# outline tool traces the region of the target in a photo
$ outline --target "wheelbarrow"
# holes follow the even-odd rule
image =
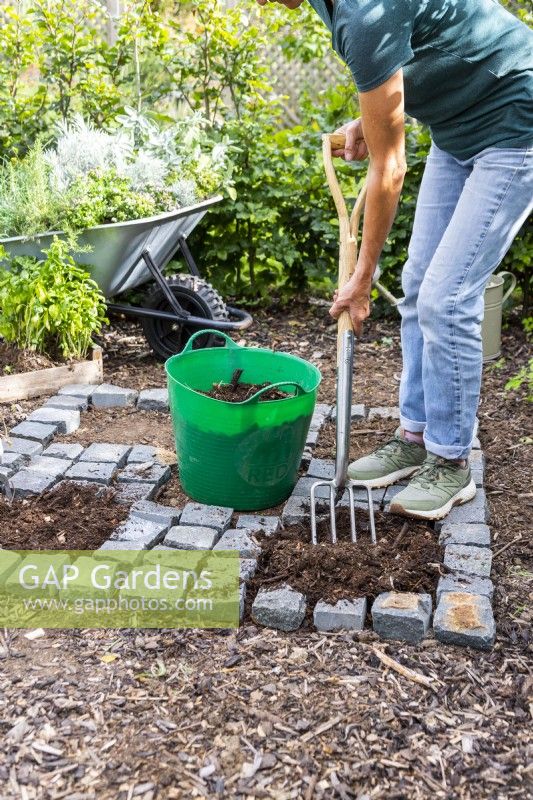
[[[206,328],[224,331],[239,331],[249,328],[253,321],[249,313],[225,304],[221,296],[203,279],[187,243],[187,238],[211,207],[223,200],[222,196],[216,196],[194,205],[147,218],[95,226],[80,233],[78,239],[81,246],[91,248],[89,252],[72,253],[78,262],[86,266],[108,302],[108,311],[140,318],[144,334],[156,356],[162,360],[182,351],[190,336],[199,329]],[[13,237],[1,240],[0,243],[11,256],[29,255],[40,259],[56,235],[61,237],[65,234],[60,231],[41,234],[30,237]],[[163,270],[177,253],[182,254],[189,273],[163,276]],[[147,290],[138,304],[113,302],[116,296],[147,284]],[[196,339],[196,347],[215,346],[218,337],[211,333]]]

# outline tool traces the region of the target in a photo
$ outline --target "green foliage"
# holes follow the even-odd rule
[[[21,1],[0,6],[0,155],[18,153],[34,141],[37,135],[46,127],[45,112],[47,100],[47,87],[39,81],[39,71],[40,58],[35,56],[40,44],[40,35],[35,28],[31,16],[24,12],[24,5]]]
[[[0,260],[9,261],[9,271],[0,269],[0,333],[6,341],[13,342],[20,348],[32,350],[54,357],[60,355],[64,358],[84,358],[90,346],[92,335],[100,331],[105,319],[105,302],[96,284],[85,270],[74,262],[69,254],[70,244],[55,237],[42,261],[28,257],[20,257],[9,260],[6,252],[0,246]]]
[[[47,111],[52,120],[59,119],[66,120],[74,111],[81,110],[93,121],[100,122],[114,113],[119,95],[117,87],[110,75],[110,56],[106,42],[101,33],[105,30],[106,18],[102,4],[93,0],[31,0],[29,14],[33,23],[39,48],[40,62],[40,84],[45,87],[47,94]]]
[[[32,145],[38,134],[52,130],[58,122],[70,119],[77,113],[99,126],[106,126],[129,104],[140,110],[145,105],[152,105],[170,93],[169,77],[161,57],[168,38],[164,20],[145,0],[132,0],[126,3],[112,44],[108,39],[109,21],[104,4],[97,0],[9,0],[0,5],[0,24],[2,31],[0,38],[0,156],[21,155]]]
[[[167,52],[166,62],[179,101],[194,111],[201,110],[206,118],[213,124],[232,106],[235,114],[239,118],[246,97],[269,89],[264,61],[259,57],[259,48],[268,44],[268,35],[273,33],[279,26],[279,15],[272,14],[265,17],[266,21],[260,28],[251,12],[253,8],[244,10],[239,5],[229,8],[218,0],[201,0],[179,4],[190,13],[185,25],[182,17],[170,18],[168,23],[173,39],[173,50]]]
[[[508,380],[505,386],[505,392],[517,391],[524,387],[526,391],[526,400],[529,402],[533,402],[533,358],[530,358],[527,364],[523,366],[517,374]]]
[[[77,231],[100,224],[116,222],[152,216],[161,205],[166,206],[170,200],[170,192],[166,196],[167,203],[158,203],[153,194],[132,191],[129,179],[118,176],[115,172],[110,171],[103,174],[92,172],[86,177],[76,179],[65,196],[65,205],[60,209],[61,229]],[[165,192],[158,192],[161,198],[165,197]]]
[[[331,35],[320,18],[309,4],[305,3],[298,11],[298,26],[291,25],[292,17],[283,12],[282,21],[283,25],[278,41],[285,56],[289,61],[298,61],[304,63],[321,60],[331,55]],[[339,58],[338,61],[340,74],[349,72]],[[302,36],[302,28],[306,33]],[[271,14],[271,9],[266,13]]]
[[[144,217],[175,207],[174,197],[169,190],[133,191],[129,179],[118,175],[115,170],[93,171],[76,177],[67,188],[56,186],[51,179],[51,168],[43,153],[41,146],[37,144],[24,159],[11,161],[4,168],[0,168],[0,236],[30,236],[48,231],[66,231],[72,233],[94,225]]]
[[[0,169],[0,235],[16,235],[23,234],[30,235],[52,229],[57,216],[60,199],[50,188],[50,166],[45,157],[41,144],[38,142],[30,151],[24,160],[13,160]]]
[[[163,131],[154,123],[128,108],[129,113],[121,116],[122,126],[113,134],[91,128],[78,118],[71,126],[61,124],[56,146],[44,151],[39,141],[24,158],[12,160],[0,168],[0,236],[24,235],[29,236],[49,230],[75,232],[96,225],[141,218],[193,204],[225,186],[231,189],[231,172],[227,163],[228,142],[224,138],[218,143],[206,143],[203,131],[206,121],[198,117],[168,127]]]
[[[533,337],[533,316],[527,316],[522,319],[522,324],[525,332],[528,337]]]
[[[0,177],[0,232],[35,233],[50,227],[73,228],[147,212],[152,202],[159,211],[169,188],[187,205],[193,179],[201,197],[225,189],[230,199],[211,213],[192,238],[200,262],[220,289],[250,300],[273,293],[330,292],[337,272],[337,220],[320,161],[320,135],[358,115],[355,92],[347,69],[338,62],[338,86],[328,91],[312,87],[297,100],[301,126],[289,127],[282,112],[284,85],[272,85],[269,58],[278,44],[291,64],[330,60],[330,34],[307,3],[294,15],[273,3],[259,13],[253,0],[231,4],[218,0],[126,0],[113,37],[109,37],[105,4],[98,0],[8,0],[0,5],[0,158],[24,155],[42,133],[48,138],[60,120],[71,124],[77,114],[112,133],[118,123],[132,134],[135,145],[145,150],[132,171],[139,178],[125,194],[122,171],[87,169],[71,188],[80,205],[65,207],[65,198],[45,191],[48,167],[41,151],[33,151],[29,162],[8,165]],[[408,171],[395,223],[381,257],[382,283],[395,294],[400,295],[399,275],[405,260],[418,189],[429,141],[427,133],[415,125],[408,130]],[[524,228],[502,265],[517,275],[525,319],[532,317],[531,229]],[[340,166],[344,193],[353,199],[365,166]],[[168,157],[165,184],[145,190],[141,176],[160,174],[154,165]],[[501,0],[504,4],[527,24],[532,22],[529,0]],[[185,145],[169,153],[169,137],[161,127],[182,125],[179,138]],[[217,147],[232,159],[213,157]],[[390,307],[376,297],[379,309],[388,312]]]

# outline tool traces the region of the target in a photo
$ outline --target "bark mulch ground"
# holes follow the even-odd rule
[[[114,501],[115,490],[93,486],[83,487],[66,483],[38,497],[8,503],[0,497],[0,547],[4,549],[24,550],[45,549],[91,550],[96,549],[107,540],[115,529],[128,516],[128,510]]]
[[[486,487],[492,514],[497,642],[489,654],[445,646],[430,638],[420,646],[378,642],[371,631],[355,634],[321,634],[307,630],[286,635],[247,624],[237,632],[191,631],[51,631],[31,642],[16,630],[0,636],[0,795],[8,800],[117,800],[175,798],[310,800],[455,800],[522,800],[531,793],[531,707],[533,691],[530,636],[533,593],[531,549],[531,414],[523,392],[504,393],[505,382],[525,363],[528,353],[524,335],[516,324],[503,332],[503,360],[484,368],[482,401],[479,411],[481,439],[487,459]],[[297,352],[317,364],[324,373],[319,400],[333,402],[335,333],[324,308],[294,307],[257,314],[255,326],[243,336],[245,342]],[[400,363],[398,321],[371,321],[358,341],[353,402],[374,406],[396,404]],[[103,336],[105,380],[138,389],[165,385],[163,368],[153,360],[137,327],[130,323],[115,327]],[[380,651],[429,680],[425,687],[385,666],[375,654]],[[39,404],[35,401],[0,408],[9,426]],[[375,422],[388,435],[395,425]],[[351,437],[353,449],[367,434]]]

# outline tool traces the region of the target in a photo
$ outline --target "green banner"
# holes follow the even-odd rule
[[[12,551],[0,550],[0,628],[234,628],[239,626],[242,598],[239,589],[239,554],[235,551],[193,551],[171,550],[135,551]]]

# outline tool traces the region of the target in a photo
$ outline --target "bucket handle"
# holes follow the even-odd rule
[[[224,339],[225,341],[225,346],[230,348],[241,349],[239,345],[234,342],[230,337],[221,330],[209,329],[202,329],[191,335],[181,353],[184,354],[190,351],[195,340],[200,336],[207,334],[214,334]]]
[[[507,300],[514,290],[517,284],[517,280],[513,273],[506,271],[501,271],[495,276],[501,278],[505,281],[506,277],[510,278],[510,283],[509,287],[504,294],[502,298],[502,305]]]
[[[241,403],[241,405],[250,404],[258,401],[261,395],[273,389],[280,387],[292,386],[296,389],[294,397],[298,397],[307,393],[306,391],[299,383],[292,381],[280,381],[266,386],[260,389],[249,398]]]

